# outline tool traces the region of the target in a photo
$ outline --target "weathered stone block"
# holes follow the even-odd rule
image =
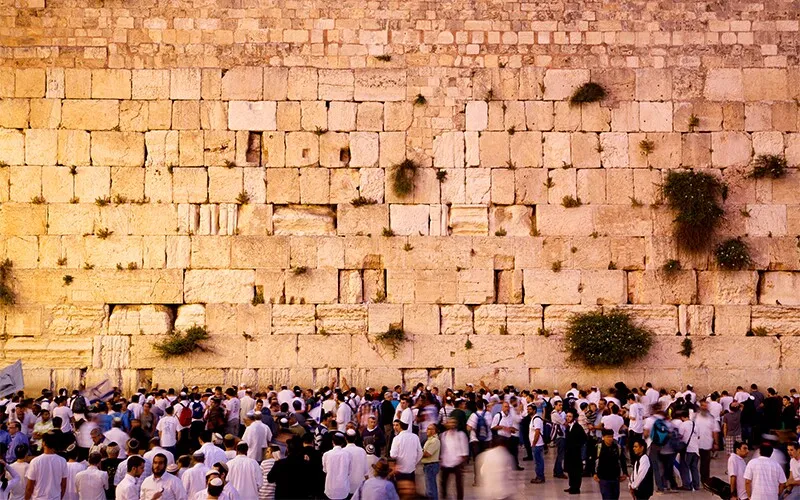
[[[756,303],[756,288],[758,280],[758,273],[754,271],[704,271],[698,273],[698,296],[700,304],[716,304],[747,305]],[[764,303],[764,296],[762,292],[762,303]]]
[[[139,167],[144,166],[144,134],[133,132],[92,132],[91,143],[91,152],[92,164],[97,165]]]
[[[235,130],[264,131],[277,129],[277,104],[273,101],[230,101],[228,111],[228,129]]]
[[[401,101],[406,99],[406,71],[399,69],[381,69],[365,68],[355,70],[355,89],[353,97],[357,101]]]
[[[312,235],[335,234],[335,214],[329,207],[299,206],[290,205],[276,208],[273,215],[273,220],[274,230],[276,235]]]
[[[564,270],[557,272],[549,270],[542,270],[524,269],[525,304],[578,304],[582,301],[580,287],[581,281],[581,272],[576,270]]]
[[[208,303],[246,303],[252,300],[254,292],[254,271],[250,270],[187,270],[185,276],[184,289],[184,297],[187,302]]]

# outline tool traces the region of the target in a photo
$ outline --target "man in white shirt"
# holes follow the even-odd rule
[[[235,435],[239,435],[240,409],[240,401],[236,395],[236,390],[231,387],[225,391],[225,400],[224,405],[226,412],[227,423],[226,428],[226,433]]]
[[[545,482],[544,471],[544,428],[543,411],[541,406],[537,406],[535,414],[531,420],[528,431],[534,459],[535,476],[531,481],[532,484],[539,484]]]
[[[696,422],[689,420],[688,411],[684,410],[680,415],[681,422],[678,428],[682,442],[686,444],[686,450],[680,453],[680,460],[681,464],[680,471],[682,483],[683,485],[681,489],[690,491],[693,489],[699,492],[700,486],[700,479],[698,467],[699,461],[699,447],[700,439],[696,427]]]
[[[463,464],[469,456],[469,447],[466,435],[457,429],[458,421],[454,418],[449,418],[446,423],[447,430],[440,437],[441,446],[440,453],[441,489],[441,498],[448,498],[447,492],[450,474],[455,476],[456,490],[458,499],[464,499],[463,474]]]
[[[174,457],[171,452],[161,447],[160,442],[160,438],[156,437],[152,437],[149,442],[150,449],[143,456],[146,461],[150,461],[152,464],[155,455],[160,453],[165,455],[167,459],[167,466],[171,465],[175,463]]]
[[[400,403],[397,409],[395,418],[400,420],[407,425],[410,430],[413,426],[413,419],[414,421],[413,411],[410,407],[411,404],[408,396],[404,396],[400,398]]]
[[[117,485],[115,499],[118,500],[140,500],[140,488],[139,479],[144,472],[144,460],[138,456],[132,456],[127,462],[127,473],[124,479]]]
[[[237,456],[227,462],[228,470],[227,479],[238,492],[242,499],[249,498],[258,498],[258,493],[259,489],[263,483],[263,477],[260,466],[257,461],[249,457],[248,446],[246,442],[243,441],[237,444]]]
[[[627,400],[629,404],[628,414],[629,418],[629,426],[628,439],[629,455],[633,456],[632,452],[633,443],[638,439],[643,438],[644,431],[645,411],[645,405],[636,401],[635,395],[629,393]]]
[[[777,461],[770,458],[774,449],[769,445],[762,445],[759,450],[760,456],[755,458],[748,463],[744,473],[746,492],[750,500],[773,500],[780,497],[785,487],[786,481],[786,477],[782,468]]]
[[[651,413],[651,407],[658,402],[659,397],[659,393],[653,386],[651,382],[647,382],[645,385],[646,388],[645,393],[645,401],[642,402],[644,406],[645,416],[649,416]]]
[[[281,390],[277,394],[278,403],[281,405],[284,403],[291,405],[291,402],[294,397],[294,392],[288,389],[288,387],[284,385],[285,386],[281,386]]]
[[[125,477],[127,469],[127,461],[134,456],[138,456],[138,448],[139,444],[137,440],[133,439],[129,439],[126,445],[127,451],[127,458],[121,461],[118,466],[115,477],[113,479],[113,483],[116,485],[120,483]],[[144,471],[137,481],[140,487],[142,480],[152,474],[152,462],[146,458]]]
[[[63,396],[56,399],[57,405],[51,412],[53,417],[60,417],[62,422],[61,430],[66,433],[72,431],[72,423],[74,420],[73,412],[67,405],[67,398]]]
[[[355,444],[357,434],[354,429],[347,429],[345,437],[347,444],[344,448],[344,452],[348,453],[351,458],[350,483],[350,494],[354,495],[364,481],[368,478],[369,472],[369,468],[367,462],[367,455],[365,450]]]
[[[81,500],[105,500],[109,483],[107,472],[99,470],[99,465],[103,457],[98,453],[91,453],[88,458],[88,465],[87,469],[78,473],[75,478],[75,484],[78,495]]]
[[[748,496],[746,492],[746,488],[744,474],[746,467],[745,459],[749,453],[749,449],[747,443],[736,441],[734,444],[734,452],[730,454],[727,464],[727,472],[729,479],[732,497],[741,500],[747,500]]]
[[[115,417],[112,422],[112,428],[103,434],[109,442],[115,442],[119,444],[121,448],[119,458],[124,459],[127,457],[126,446],[125,446],[129,439],[129,435],[122,429],[122,419],[118,417]]]
[[[701,483],[707,482],[710,478],[710,467],[712,450],[717,448],[719,432],[719,423],[709,411],[709,403],[705,400],[701,401],[699,410],[695,415],[694,419],[696,426],[695,432],[698,434],[699,442],[700,473]]]
[[[218,462],[226,463],[228,461],[228,457],[224,451],[213,443],[212,432],[207,430],[200,434],[198,438],[201,445],[198,451],[204,454],[205,458],[205,465],[210,468]]]
[[[180,479],[166,471],[167,467],[167,457],[163,453],[159,453],[154,456],[152,464],[152,474],[143,480],[140,488],[141,494],[141,500],[174,500],[187,500],[187,493]]]
[[[322,455],[322,460],[323,470],[326,474],[324,494],[331,500],[342,500],[348,498],[350,494],[350,487],[352,460],[350,454],[344,451],[345,439],[341,434],[336,433],[332,436],[333,440],[333,448]],[[395,437],[396,442],[400,436]],[[419,445],[418,438],[416,443]]]
[[[395,475],[400,481],[404,480],[406,481],[415,482],[415,471],[416,467],[423,455],[419,438],[408,430],[409,426],[400,420],[396,420],[393,424],[395,435],[391,445],[389,456],[396,460]]]
[[[787,452],[789,456],[789,468],[790,474],[786,482],[787,489],[790,489],[790,493],[783,498],[785,499],[796,500],[800,499],[800,445],[793,442],[787,445]]]
[[[505,438],[508,444],[509,452],[512,456],[512,460],[518,453],[518,440],[512,438],[518,436],[519,428],[519,421],[522,419],[517,419],[513,410],[510,406],[509,402],[503,400],[501,411],[495,415],[492,420],[491,429],[499,435]],[[517,465],[517,470],[522,469]],[[515,464],[517,463],[515,459]]]
[[[565,396],[569,398],[577,399],[579,396],[579,391],[577,382],[573,382],[572,381],[570,390],[568,390]]]
[[[141,395],[139,394],[134,394],[131,398],[131,402],[127,405],[127,409],[131,412],[133,419],[140,419],[141,415],[143,411],[143,406],[139,403]]]
[[[184,487],[189,498],[193,498],[197,492],[198,492],[206,488],[206,474],[210,469],[204,463],[205,457],[203,453],[195,452],[192,456],[192,462],[193,466],[186,470],[181,478]]]
[[[247,414],[254,409],[256,404],[256,400],[252,396],[252,390],[247,388],[244,392],[243,396],[240,397],[240,423],[245,426],[245,419]]]
[[[611,405],[611,414],[603,416],[600,420],[601,428],[605,430],[610,428],[614,433],[614,439],[619,443],[622,436],[621,428],[624,424],[624,419],[619,414],[619,407],[615,405]]]
[[[179,423],[178,420],[174,415],[174,406],[168,406],[165,410],[165,414],[158,422],[156,429],[158,431],[161,444],[162,447],[169,451],[175,456],[177,453],[177,444]]]
[[[738,386],[734,395],[733,398],[735,400],[741,404],[750,399],[750,394],[744,390],[744,388],[740,386]]]
[[[44,433],[42,440],[44,453],[32,460],[26,472],[27,483],[25,497],[45,500],[57,500],[63,497],[66,491],[68,470],[66,460],[55,453],[59,443],[58,436],[52,432]]]
[[[347,423],[352,422],[352,409],[350,405],[346,402],[344,394],[338,394],[338,407],[336,411],[336,415],[337,429],[342,432],[344,432]]]
[[[252,411],[245,416],[245,423],[246,427],[241,440],[248,444],[248,457],[259,462],[263,460],[264,450],[267,446],[270,438],[266,433],[270,432],[268,427],[260,422],[260,420],[256,421],[256,414]]]

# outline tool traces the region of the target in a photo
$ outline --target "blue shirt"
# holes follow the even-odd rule
[[[5,461],[10,464],[16,462],[15,448],[19,445],[23,444],[25,445],[29,445],[29,441],[27,436],[23,432],[18,432],[11,437],[6,455]]]
[[[374,477],[365,481],[353,496],[353,500],[399,500],[399,496],[394,485],[390,482],[384,479],[378,477]]]

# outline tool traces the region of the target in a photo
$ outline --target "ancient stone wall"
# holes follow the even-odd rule
[[[322,385],[338,375],[357,385],[427,381],[443,386],[484,380],[528,386],[625,380],[673,385],[692,381],[699,389],[752,381],[788,389],[800,374],[800,172],[779,180],[747,178],[755,155],[784,154],[790,165],[800,164],[797,1],[481,1],[0,0],[0,254],[14,262],[10,280],[17,302],[1,310],[0,366],[23,358],[30,389],[95,382],[108,376],[128,389],[143,384],[293,383]],[[720,271],[709,253],[685,255],[672,237],[672,213],[660,203],[659,186],[668,170],[689,167],[717,175],[729,185],[724,226],[712,239],[743,236],[755,262],[749,271]],[[565,361],[561,334],[570,313],[620,307],[659,334],[648,360],[622,370],[591,372]],[[173,329],[206,324],[211,351],[171,360],[160,359],[151,346]],[[604,85],[609,96],[599,103],[570,106],[567,100],[577,86],[590,81]],[[418,164],[412,193],[402,197],[393,187],[393,168],[408,158]],[[395,353],[375,339],[396,324],[410,337]],[[678,354],[682,339],[690,333],[695,351],[688,359]],[[682,269],[669,277],[660,269],[668,259],[680,260]],[[582,200],[577,208],[561,206],[566,196]],[[745,336],[762,326],[767,336]]]

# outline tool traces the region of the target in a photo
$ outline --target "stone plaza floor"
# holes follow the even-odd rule
[[[583,478],[582,486],[580,495],[569,495],[563,491],[568,485],[566,479],[552,478],[553,462],[555,455],[552,451],[545,455],[546,482],[542,484],[531,484],[530,481],[533,477],[533,462],[519,462],[525,470],[512,472],[510,478],[516,487],[518,493],[514,498],[518,500],[527,499],[558,499],[563,498],[586,499],[601,499],[599,487],[597,483],[590,478]],[[654,496],[654,498],[676,499],[688,499],[719,498],[704,490],[697,492],[675,492]],[[465,469],[465,499],[481,499],[478,489],[473,487],[474,465],[471,461]],[[723,452],[719,452],[718,457],[712,460],[710,475],[725,478],[727,457]],[[417,471],[417,490],[420,495],[424,495],[424,475],[420,466]],[[620,500],[631,499],[626,483],[621,483],[621,491]],[[454,480],[451,479],[448,491],[448,498],[456,498]],[[524,456],[523,450],[520,457]]]

